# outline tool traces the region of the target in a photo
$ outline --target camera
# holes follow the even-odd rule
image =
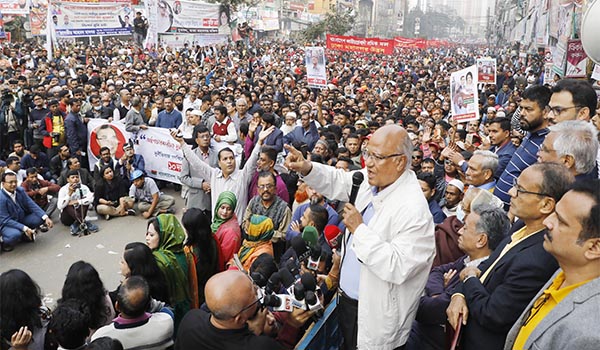
[[[88,235],[90,234],[88,226],[86,222],[85,221],[81,223],[80,223],[79,227],[80,233],[84,235]]]

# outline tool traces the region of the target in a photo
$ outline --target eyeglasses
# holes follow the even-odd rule
[[[555,115],[559,115],[563,112],[570,109],[577,108],[581,108],[584,106],[580,106],[562,107],[558,106],[554,107],[548,106],[551,112]]]
[[[267,184],[263,185],[257,185],[258,189],[262,190],[271,189],[275,187],[275,185],[271,184]]]
[[[543,306],[549,299],[550,298],[550,294],[549,293],[545,293],[537,299],[534,303],[531,309],[528,311],[528,315],[523,324],[523,326],[527,325],[537,314]]]
[[[413,155],[412,158],[413,159],[420,159],[423,157],[421,156],[417,156]]]
[[[540,196],[551,197],[550,195],[545,193],[535,192],[524,190],[521,188],[517,182],[517,181],[516,177],[513,181],[513,187],[517,192],[517,196],[514,197],[518,197],[518,194],[522,193],[525,194],[531,194]]]
[[[247,310],[251,309],[254,305],[258,304],[258,306],[253,314],[249,317],[249,321],[250,320],[254,319],[259,312],[260,311],[265,307],[262,303],[264,296],[263,292],[261,288],[256,287],[256,293],[257,299],[253,302],[245,307],[232,317],[233,319]],[[253,281],[253,285],[256,286],[254,283]]]
[[[384,156],[375,154],[376,153],[372,153],[367,149],[366,149],[362,151],[362,156],[365,161],[371,158],[372,158],[377,162],[381,162],[387,159],[394,157],[402,156],[405,154],[403,153],[397,153]]]

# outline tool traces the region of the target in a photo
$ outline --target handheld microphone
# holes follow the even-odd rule
[[[317,286],[315,277],[310,273],[305,273],[302,275],[300,280],[306,291],[315,291]]]
[[[294,279],[294,281],[299,280],[300,278],[300,269],[299,265],[292,260],[288,260],[286,263],[286,267],[285,268],[290,272]]]
[[[291,245],[293,249],[296,254],[299,261],[301,262],[306,260],[310,254],[310,251],[307,246],[306,243],[302,237],[303,236],[295,236],[291,241]]]
[[[340,240],[342,239],[343,235],[342,231],[340,230],[338,226],[334,225],[327,225],[324,230],[324,234],[327,242],[329,246],[333,249],[337,249],[338,248],[340,244]]]
[[[308,311],[315,311],[322,310],[323,308],[322,304],[320,303],[319,299],[314,291],[307,291],[305,297],[305,302]]]
[[[274,272],[270,277],[267,282],[265,289],[266,294],[276,293],[279,289],[280,281],[281,280],[279,272]]]
[[[321,249],[320,245],[316,245],[312,250],[311,248],[311,253],[308,260],[307,264],[307,268],[314,271],[317,271],[319,267],[319,264],[321,260]]]
[[[294,307],[292,297],[288,295],[282,294],[271,294],[265,296],[263,300],[263,305],[265,306],[272,307],[273,311],[286,312],[292,312]]]
[[[295,281],[294,277],[290,271],[285,268],[283,268],[279,270],[279,275],[281,283],[282,284],[284,288],[288,290],[288,294],[293,294],[293,292],[292,287]]]
[[[316,228],[312,226],[306,226],[303,230],[302,234],[302,238],[308,246],[311,249],[318,245],[318,238],[319,234]]]
[[[353,205],[354,205],[360,186],[362,183],[364,179],[364,177],[363,173],[359,171],[355,171],[353,175],[352,176],[352,187],[350,195],[349,202],[347,202]]]

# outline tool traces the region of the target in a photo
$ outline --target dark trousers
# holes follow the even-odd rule
[[[78,206],[77,208],[69,204],[62,212],[60,216],[60,220],[65,226],[69,226],[76,222],[81,223],[83,222],[87,214],[88,209],[88,205],[82,206]]]
[[[358,301],[350,298],[340,291],[338,309],[338,317],[340,329],[344,340],[343,342],[342,349],[347,350],[356,350],[357,346],[357,327],[358,305]]]

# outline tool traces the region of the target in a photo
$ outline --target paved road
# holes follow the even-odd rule
[[[107,221],[102,218],[94,221],[101,230],[88,236],[74,237],[70,235],[69,228],[59,223],[57,212],[52,217],[55,224],[54,228],[45,233],[40,233],[34,243],[19,243],[12,252],[0,253],[0,273],[15,268],[24,270],[39,284],[47,306],[52,307],[60,297],[63,283],[67,272],[71,264],[79,260],[83,260],[92,264],[98,271],[106,289],[114,290],[121,279],[119,264],[124,247],[128,243],[136,241],[145,242],[146,221],[142,216],[113,218]],[[176,199],[177,216],[181,218],[183,202],[179,193],[175,193],[171,188],[163,191]],[[96,212],[90,211],[88,216],[96,216]]]

